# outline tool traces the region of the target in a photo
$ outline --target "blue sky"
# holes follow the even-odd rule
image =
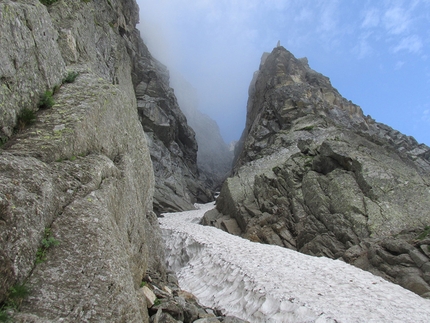
[[[137,0],[140,7],[140,26],[142,37],[154,56],[171,69],[181,73],[199,92],[200,110],[217,121],[226,142],[239,139],[244,126],[249,85],[254,71],[258,69],[262,52],[272,52],[278,41],[298,58],[307,56],[310,67],[330,78],[333,86],[346,98],[359,105],[365,114],[406,134],[413,136],[421,143],[430,144],[430,0],[381,0],[377,1],[355,0]]]

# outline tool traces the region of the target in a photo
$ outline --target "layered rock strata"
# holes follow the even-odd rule
[[[364,115],[360,107],[345,99],[332,87],[328,78],[310,69],[306,59],[299,60],[282,47],[276,47],[272,53],[263,55],[262,62],[251,83],[246,126],[241,139],[232,177],[228,178],[222,188],[216,210],[206,214],[204,221],[252,240],[286,247],[312,255],[341,259],[399,284],[423,296],[430,297],[430,188],[430,148]]]

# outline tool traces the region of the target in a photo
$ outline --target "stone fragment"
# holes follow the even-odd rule
[[[430,258],[430,245],[428,244],[422,244],[421,243],[420,248],[424,253],[425,254]]]
[[[430,293],[430,288],[429,284],[427,284],[425,280],[419,276],[415,275],[408,275],[401,278],[400,285],[407,289],[408,289],[414,292],[419,295],[424,295],[422,294]]]
[[[430,260],[429,258],[422,253],[417,249],[416,249],[409,251],[409,254],[412,259],[416,264],[419,267],[417,268],[421,268],[424,264],[429,262]]]
[[[249,321],[243,320],[233,316],[226,316],[223,320],[222,322],[225,323],[249,323]]]
[[[157,317],[158,311],[157,314],[151,317],[151,323],[178,323],[178,320],[177,320],[170,315],[171,314],[165,313],[160,311],[160,315],[158,316]]]
[[[223,219],[220,224],[221,228],[227,232],[232,234],[239,235],[240,235],[242,231],[241,230],[235,219]]]
[[[141,289],[145,297],[148,309],[149,308],[151,308],[154,304],[157,297],[154,293],[149,287],[145,286],[144,285]]]

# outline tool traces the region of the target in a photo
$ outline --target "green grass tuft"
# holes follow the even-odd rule
[[[69,71],[67,75],[62,81],[63,84],[68,83],[73,83],[79,74],[78,72]]]
[[[29,295],[29,291],[27,287],[24,283],[20,284],[17,283],[8,290],[7,296],[3,304],[0,308],[0,322],[12,322],[11,318],[8,313],[8,311],[13,310],[19,310],[23,300]]]
[[[59,0],[40,0],[40,2],[46,6],[52,5],[54,3],[58,1]]]
[[[0,308],[0,322],[10,322],[10,318],[7,312],[7,309],[5,308]]]
[[[50,228],[46,228],[45,230],[44,237],[42,240],[41,245],[38,249],[36,253],[36,261],[35,259],[36,264],[43,263],[47,258],[47,251],[52,247],[56,246],[60,244],[60,241],[59,241],[53,237],[52,238],[52,233]]]
[[[40,97],[39,106],[40,109],[47,109],[52,107],[55,103],[54,99],[53,98],[53,92],[48,90]]]
[[[417,238],[418,240],[422,240],[426,238],[429,234],[430,236],[430,226],[426,226],[423,231],[423,232],[420,233]]]
[[[26,127],[32,125],[36,120],[36,115],[34,111],[30,109],[26,108],[24,108],[20,113],[18,116],[17,125],[18,130],[22,130]]]

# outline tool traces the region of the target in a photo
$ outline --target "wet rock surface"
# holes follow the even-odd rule
[[[217,201],[217,210],[207,214],[203,220],[204,224],[211,224],[254,241],[282,246],[311,255],[341,259],[399,284],[427,298],[430,290],[428,275],[429,254],[426,250],[430,217],[430,175],[429,148],[398,132],[363,115],[360,108],[342,97],[331,85],[328,78],[310,69],[306,60],[298,60],[284,48],[277,46],[270,55],[265,55],[250,87],[246,128],[242,136],[234,168],[234,175],[226,180]],[[226,227],[225,222],[236,223]]]

